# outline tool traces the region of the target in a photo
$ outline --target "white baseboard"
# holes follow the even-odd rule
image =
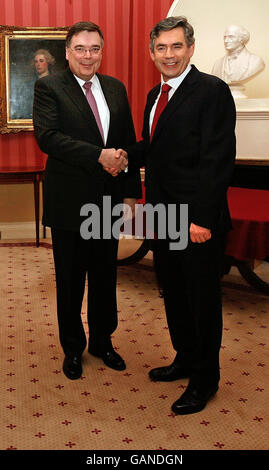
[[[17,239],[15,240],[22,239],[35,239],[36,235],[35,222],[12,222],[10,223],[0,223],[0,239]],[[40,223],[40,238],[44,237],[43,236],[43,227]]]

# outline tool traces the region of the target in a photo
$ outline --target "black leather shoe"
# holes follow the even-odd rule
[[[81,376],[82,372],[81,357],[70,357],[66,356],[63,363],[63,371],[64,373],[68,378],[72,380],[79,379]]]
[[[88,352],[94,356],[97,357],[101,358],[103,360],[104,364],[113,369],[121,371],[126,369],[126,365],[124,361],[121,357],[113,348],[108,350],[108,351],[103,352],[99,352],[89,347]]]
[[[157,381],[168,382],[180,379],[189,377],[190,375],[189,371],[185,368],[178,364],[174,362],[171,365],[163,367],[161,367],[150,370],[149,375],[150,379],[153,381]]]
[[[204,409],[208,402],[216,393],[218,389],[217,384],[215,387],[208,389],[200,389],[194,385],[189,384],[185,391],[181,396],[172,406],[172,411],[176,414],[183,415],[187,414],[191,414],[199,412]]]

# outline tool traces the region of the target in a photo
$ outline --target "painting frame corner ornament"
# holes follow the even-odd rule
[[[24,27],[0,25],[0,134],[18,133],[22,131],[33,131],[32,110],[33,104],[34,84],[37,79],[45,75],[58,72],[66,68],[67,64],[65,56],[65,39],[69,27]]]

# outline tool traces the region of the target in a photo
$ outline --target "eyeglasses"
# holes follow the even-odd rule
[[[79,56],[84,56],[88,51],[90,54],[91,55],[98,55],[101,51],[101,47],[97,46],[92,47],[90,48],[86,48],[83,46],[76,46],[74,49],[70,48],[75,54]]]

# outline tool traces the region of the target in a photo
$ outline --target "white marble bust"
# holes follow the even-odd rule
[[[235,25],[231,25],[226,28],[224,35],[224,44],[226,51],[226,55],[220,59],[216,61],[212,70],[212,74],[217,76],[224,80],[229,85],[239,85],[248,81],[264,69],[265,65],[262,59],[257,55],[250,53],[246,47],[248,41],[250,36],[249,32],[243,27]]]

